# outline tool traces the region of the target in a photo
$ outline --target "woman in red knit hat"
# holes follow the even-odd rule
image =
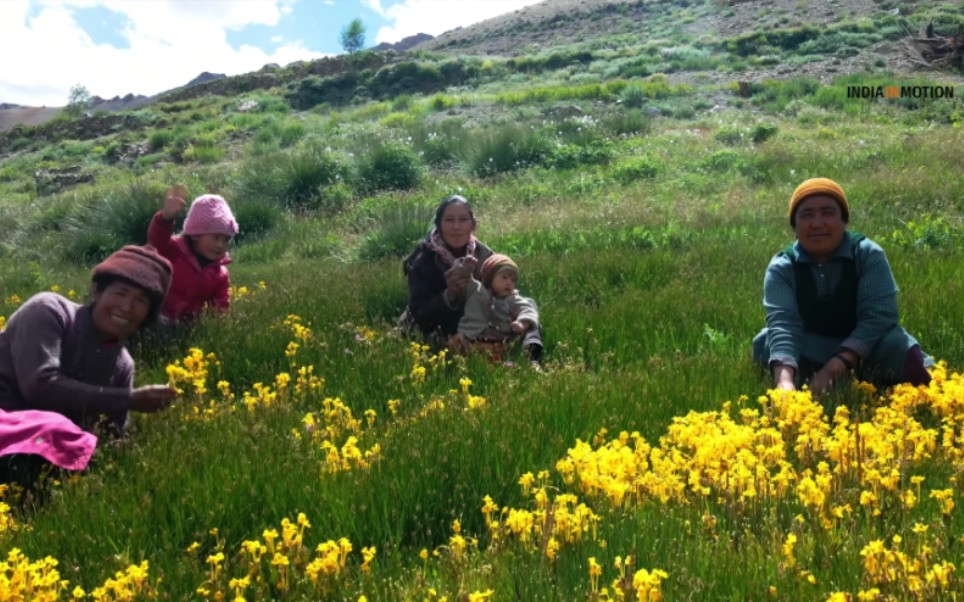
[[[163,317],[176,321],[195,318],[208,306],[225,311],[229,306],[229,293],[230,281],[227,266],[231,261],[228,252],[232,239],[238,232],[238,225],[224,197],[207,193],[195,199],[189,210],[180,237],[173,234],[175,217],[185,208],[186,187],[178,185],[167,189],[162,209],[152,218],[148,232],[148,242],[172,263],[173,271],[172,285],[161,309]]]
[[[926,367],[932,360],[924,355],[917,341],[899,325],[897,303],[897,287],[884,251],[878,244],[859,234],[849,231],[849,202],[841,186],[829,178],[812,178],[800,184],[791,197],[788,213],[789,222],[797,241],[771,259],[764,281],[764,305],[766,309],[766,326],[753,340],[753,358],[772,371],[775,389],[793,390],[807,381],[813,393],[822,394],[849,372],[882,386],[903,382],[926,385],[931,379]]]
[[[80,305],[52,292],[37,293],[12,314],[0,334],[0,457],[15,454],[41,457],[62,468],[77,470],[84,469],[98,439],[90,432],[102,424],[110,432],[124,432],[130,412],[155,412],[167,408],[174,399],[176,391],[165,385],[150,385],[132,388],[134,364],[124,342],[157,317],[171,278],[171,264],[150,247],[126,246],[95,267],[92,273],[92,290],[89,304]],[[0,482],[12,464],[4,460],[0,460]]]

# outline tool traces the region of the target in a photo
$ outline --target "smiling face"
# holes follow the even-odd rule
[[[151,308],[151,300],[149,295],[143,288],[120,281],[114,281],[102,289],[98,288],[92,293],[92,316],[95,329],[102,340],[123,340],[128,338],[138,330],[148,316]]]
[[[469,209],[464,203],[455,202],[448,205],[443,212],[438,228],[444,241],[454,252],[464,249],[468,243],[475,229],[476,223]]]
[[[232,237],[222,234],[203,234],[193,236],[193,245],[196,252],[209,261],[217,261],[225,257],[229,248]]]
[[[847,227],[840,206],[834,198],[824,195],[815,195],[803,200],[796,209],[794,231],[801,246],[815,261],[822,262],[831,258],[843,239]]]
[[[499,269],[493,277],[491,286],[491,290],[494,296],[501,298],[511,295],[516,289],[516,285],[518,277],[517,272],[508,265]]]

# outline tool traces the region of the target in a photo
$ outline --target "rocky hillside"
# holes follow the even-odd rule
[[[935,3],[918,0],[901,1],[889,0],[721,0],[705,3],[680,0],[670,2],[657,0],[551,0],[517,10],[472,26],[451,31],[417,45],[416,49],[458,55],[522,56],[547,51],[559,46],[583,43],[591,46],[601,33],[645,37],[655,42],[669,40],[680,32],[707,43],[757,33],[764,35],[772,31],[806,27],[825,29],[846,21],[872,20],[884,15],[912,17],[918,9]],[[917,69],[900,43],[890,42],[869,47],[849,56],[809,62],[800,65],[748,70],[744,78],[752,81],[787,74],[816,76],[821,79],[862,70],[869,63],[876,63],[876,68],[902,73]],[[687,79],[685,74],[669,74],[672,80]],[[943,35],[953,35],[956,31],[942,31]]]
[[[132,96],[99,101],[91,110],[117,111],[138,108],[156,99],[170,103],[209,95],[228,96],[294,84],[310,76],[325,77],[377,68],[405,60],[410,52],[425,52],[445,56],[528,57],[553,53],[557,49],[603,56],[614,46],[646,44],[659,53],[735,51],[747,59],[739,73],[739,80],[752,82],[809,75],[825,83],[836,76],[867,71],[909,73],[922,68],[899,38],[913,35],[925,12],[939,3],[925,0],[730,0],[548,0],[471,26],[450,31],[435,38],[422,34],[351,57],[341,56],[287,65],[267,65],[255,72],[229,77],[205,72],[184,86],[152,97]],[[847,28],[845,33],[858,40],[829,54],[825,49],[788,64],[778,53],[766,55],[787,42],[802,47],[834,28]],[[59,108],[0,107],[0,133],[19,124],[40,125],[57,115]],[[673,83],[732,81],[735,73],[729,69],[678,67],[672,63],[664,71]],[[861,43],[859,37],[872,37],[884,17],[896,23],[886,35],[877,35],[874,43]],[[951,83],[964,82],[959,73],[943,72],[941,77]],[[936,34],[946,36],[956,33],[937,26]]]

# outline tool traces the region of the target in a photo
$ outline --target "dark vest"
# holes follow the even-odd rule
[[[853,331],[857,323],[857,296],[859,275],[857,271],[855,259],[858,243],[866,237],[857,233],[849,233],[849,241],[852,246],[852,258],[840,258],[842,269],[840,281],[835,290],[825,297],[820,297],[811,264],[798,261],[793,245],[788,246],[782,253],[791,260],[795,278],[797,303],[804,325],[805,331],[834,338],[844,338]]]

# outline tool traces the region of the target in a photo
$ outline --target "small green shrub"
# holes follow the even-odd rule
[[[148,145],[151,151],[159,151],[165,148],[168,144],[172,142],[174,138],[174,132],[170,130],[156,130],[149,135],[148,140]]]
[[[750,133],[750,138],[754,143],[759,144],[764,142],[777,134],[779,129],[775,124],[760,123],[753,127]]]
[[[921,249],[934,249],[951,247],[955,243],[956,235],[947,221],[942,217],[935,218],[926,213],[919,221],[910,221],[906,223],[904,229],[894,231],[891,236],[893,243],[899,246]]]
[[[369,192],[381,190],[406,190],[416,187],[420,182],[423,170],[418,155],[411,147],[397,142],[391,142],[374,147],[364,158],[359,171],[359,186],[365,191]]]
[[[406,129],[413,146],[427,165],[439,167],[450,167],[458,163],[464,150],[465,139],[467,133],[460,120],[452,119],[447,119],[441,122],[430,125],[419,123],[413,123]]]
[[[645,90],[640,85],[630,85],[625,88],[620,95],[620,101],[625,107],[632,108],[638,108],[642,106],[646,103],[647,97]]]
[[[404,94],[395,98],[392,102],[392,110],[398,112],[404,111],[408,109],[412,106],[413,102],[413,96],[408,94]]]
[[[439,94],[435,96],[432,100],[431,104],[432,108],[436,111],[444,111],[449,109],[454,105],[454,101],[451,97],[444,95]]]
[[[410,202],[399,202],[382,209],[376,213],[372,228],[374,232],[364,238],[359,249],[359,258],[369,261],[387,257],[401,257],[407,254],[425,234],[434,216],[434,207],[426,204]]]
[[[157,152],[138,157],[135,162],[135,167],[142,169],[151,167],[163,161],[168,158],[167,153],[161,152]]]
[[[714,139],[726,145],[731,146],[742,144],[745,138],[746,133],[743,128],[735,127],[723,127],[714,134]]]
[[[279,134],[279,140],[281,148],[286,148],[292,146],[303,138],[307,132],[307,128],[305,124],[299,120],[289,120],[283,125]]]
[[[603,130],[607,131],[616,136],[633,135],[642,135],[648,133],[652,128],[651,119],[641,111],[637,110],[631,110],[623,112],[617,112],[604,116],[600,121],[600,126]]]
[[[487,177],[536,165],[542,165],[552,150],[552,142],[534,129],[516,125],[509,125],[479,133],[475,138],[467,159],[471,173],[481,177]]]
[[[244,201],[260,199],[279,208],[303,211],[314,211],[322,208],[324,188],[334,183],[349,180],[351,176],[350,166],[341,157],[320,148],[310,147],[294,152],[269,154],[249,160],[240,171],[234,187],[234,197]]]
[[[579,145],[571,144],[565,144],[553,148],[548,154],[545,160],[545,166],[561,169],[570,169],[585,165],[596,165],[608,163],[612,156],[612,150],[608,145],[602,144]]]
[[[650,179],[655,177],[661,169],[661,165],[657,158],[649,155],[633,157],[617,164],[613,170],[613,176],[615,180],[623,184],[628,184],[643,179]]]
[[[276,205],[257,199],[241,202],[231,203],[232,210],[239,227],[239,232],[236,236],[234,242],[239,245],[247,244],[258,240],[275,228],[281,218],[281,211]]]
[[[712,153],[699,163],[705,169],[716,172],[725,172],[739,165],[743,160],[741,155],[736,151],[729,149],[720,149]]]
[[[135,180],[130,183],[109,190],[101,196],[90,199],[85,207],[71,216],[64,227],[63,232],[65,259],[82,262],[97,261],[126,244],[144,244],[147,240],[147,229],[163,198],[163,184],[150,181]]]
[[[348,207],[354,197],[352,189],[346,184],[339,181],[323,187],[321,191],[321,197],[318,204],[317,209],[323,215],[330,216],[338,214]]]

